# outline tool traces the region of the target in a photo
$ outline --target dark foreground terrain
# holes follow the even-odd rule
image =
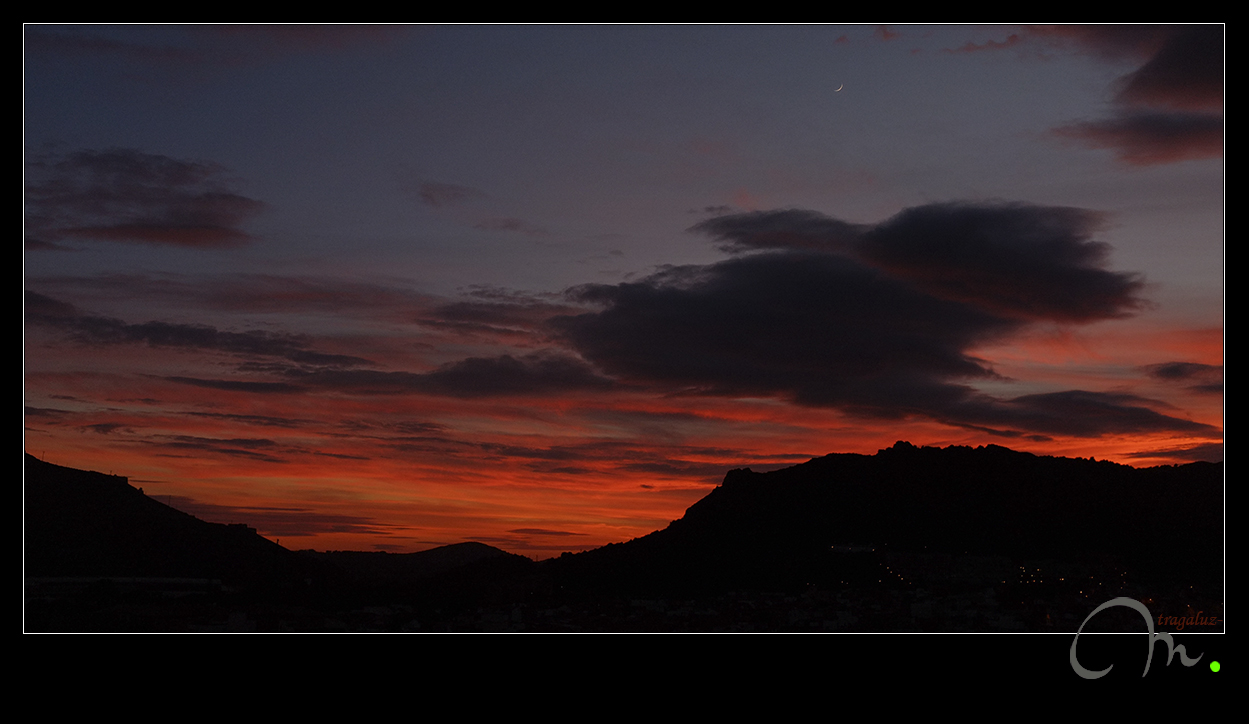
[[[837,453],[769,474],[732,469],[723,483],[666,528],[629,542],[538,563],[479,543],[464,543],[413,554],[288,551],[245,526],[207,523],[148,498],[124,479],[25,459],[25,630],[39,631],[1074,631],[1096,606],[1119,595],[1141,600],[1156,616],[1188,619],[1188,631],[1223,631],[1223,465],[1206,463],[1139,469],[1104,461],[1043,457],[996,447],[918,448],[902,442],[873,456]],[[1101,614],[1084,630],[1142,631],[1141,616],[1124,611]]]

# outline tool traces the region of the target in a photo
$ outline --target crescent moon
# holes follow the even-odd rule
[[[844,83],[840,85],[838,89],[835,90],[835,92],[838,92],[844,88]]]

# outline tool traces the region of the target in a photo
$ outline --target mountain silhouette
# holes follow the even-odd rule
[[[560,576],[565,585],[591,589],[690,595],[738,589],[797,590],[811,584],[829,585],[877,576],[880,560],[887,559],[891,568],[911,568],[911,579],[923,579],[932,567],[982,568],[985,585],[1037,561],[1071,571],[1120,572],[1143,584],[1170,587],[1199,585],[1212,591],[1222,588],[1222,464],[1205,463],[1138,469],[1112,462],[1039,456],[997,446],[926,448],[900,442],[873,455],[834,454],[766,474],[744,469],[731,470],[720,485],[663,530],[632,541],[562,558]]]
[[[258,535],[255,530],[243,524],[228,525],[205,522],[146,496],[142,491],[129,485],[125,477],[78,470],[43,462],[28,454],[25,459],[25,568],[27,577],[91,576],[208,578],[255,583],[289,575],[299,568],[295,554]]]
[[[1139,469],[1106,461],[1040,456],[996,446],[931,448],[900,442],[873,455],[833,454],[766,474],[739,468],[666,528],[636,539],[537,563],[479,543],[463,543],[414,554],[288,551],[244,526],[207,523],[148,498],[121,477],[74,470],[26,457],[26,575],[29,582],[54,577],[213,578],[247,592],[213,604],[253,624],[267,614],[276,630],[507,630],[1045,630],[1074,627],[1096,605],[1116,595],[1147,596],[1173,608],[1208,600],[1221,610],[1223,593],[1223,464],[1205,463]],[[42,619],[48,629],[180,630],[185,610],[151,623],[117,617],[115,602],[63,605],[50,596],[55,615]],[[697,622],[669,601],[715,602]]]

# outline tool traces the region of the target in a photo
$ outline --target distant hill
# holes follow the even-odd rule
[[[298,551],[299,555],[317,566],[324,573],[318,595],[338,601],[404,602],[429,608],[454,609],[522,599],[538,572],[533,560],[478,542],[465,542],[412,553],[337,551]]]
[[[409,581],[427,578],[464,566],[495,559],[517,557],[498,548],[477,542],[467,542],[443,546],[430,550],[414,553],[363,552],[355,551],[298,551],[300,555],[315,560],[340,571],[349,578],[382,582]]]

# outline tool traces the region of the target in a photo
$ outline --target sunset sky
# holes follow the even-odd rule
[[[245,522],[288,548],[412,551],[474,539],[538,559],[629,539],[663,527],[738,467],[773,470],[833,452],[873,453],[900,440],[931,446],[985,445],[1146,465],[1222,459],[1224,314],[1223,26],[393,26],[25,26],[24,450],[53,463],[125,475],[149,495],[212,522]]]

